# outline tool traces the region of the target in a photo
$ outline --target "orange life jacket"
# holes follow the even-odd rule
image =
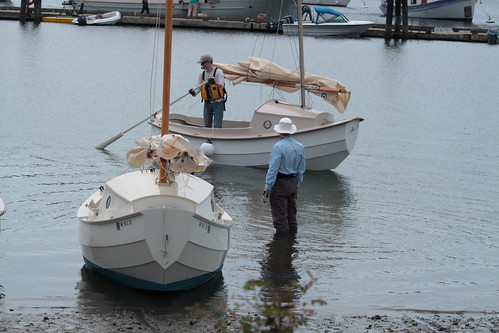
[[[211,84],[207,83],[202,86],[201,91],[201,96],[203,100],[207,101],[211,101],[219,99],[224,98],[225,93],[225,89],[219,87],[215,84]],[[203,71],[203,75],[202,82],[206,82],[205,79],[205,71]],[[217,69],[216,67],[213,75],[215,76],[215,74]]]

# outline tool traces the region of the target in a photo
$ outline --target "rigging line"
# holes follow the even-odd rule
[[[276,52],[277,42],[276,44],[278,33],[278,29],[276,30],[276,34],[274,37],[274,46],[272,52],[272,54],[270,59],[273,63],[274,60],[275,52]],[[279,11],[279,13],[278,18],[281,19],[282,17],[282,9],[284,4],[284,0],[280,0]]]
[[[155,108],[155,99],[157,88],[157,82],[159,56],[160,49],[159,44],[161,28],[160,19],[161,21],[161,9],[158,2],[156,9],[156,13],[154,30],[153,41],[152,57],[151,62],[151,73],[149,85],[149,116],[156,112]],[[151,135],[159,135],[155,130],[154,126],[150,126],[150,131]]]
[[[149,87],[149,114],[151,115],[155,112],[155,99],[157,88],[157,76],[158,72],[159,52],[159,41],[160,35],[159,35],[161,24],[160,25],[161,15],[161,10],[159,2],[156,7],[156,12],[154,32],[153,48],[152,53],[151,67],[151,71]]]
[[[152,51],[151,68],[150,72],[149,93],[149,112],[150,116],[153,112],[152,111],[154,103],[154,97],[156,89],[156,83],[155,76],[156,78],[157,58],[157,37],[158,33],[156,28],[155,26],[154,32],[153,47]]]
[[[492,19],[488,12],[487,13],[483,7],[482,1],[481,0],[478,6],[484,13],[488,18],[487,24],[488,23],[493,23],[493,20]],[[492,21],[492,22],[488,22],[491,21]]]

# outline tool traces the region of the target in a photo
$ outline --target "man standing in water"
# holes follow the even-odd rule
[[[198,82],[199,84],[204,83],[201,88],[194,89],[190,89],[189,92],[192,96],[196,96],[201,91],[202,98],[204,102],[204,110],[203,114],[204,118],[204,127],[208,127],[211,128],[214,120],[214,128],[222,128],[223,117],[223,113],[225,110],[226,95],[224,87],[224,74],[222,70],[213,66],[213,57],[207,54],[202,56],[198,62],[201,64],[202,73],[200,74]]]
[[[306,166],[304,149],[303,145],[290,136],[296,132],[297,128],[289,118],[282,118],[278,125],[274,125],[274,130],[279,134],[280,140],[274,145],[270,154],[269,163],[264,190],[264,197],[269,197],[271,208],[273,223],[277,235],[295,234],[297,231],[297,204],[296,204],[298,189],[302,182]]]

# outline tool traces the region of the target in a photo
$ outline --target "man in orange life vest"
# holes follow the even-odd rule
[[[223,113],[225,109],[226,96],[224,86],[224,74],[222,70],[213,66],[213,57],[205,53],[198,61],[201,65],[202,72],[199,77],[198,85],[207,82],[199,88],[189,90],[189,92],[192,96],[196,96],[200,91],[204,104],[204,110],[203,114],[204,118],[204,127],[212,127],[213,121],[214,121],[214,128],[222,128]]]

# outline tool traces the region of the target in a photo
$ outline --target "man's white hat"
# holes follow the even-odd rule
[[[279,124],[274,126],[274,130],[278,133],[287,134],[293,134],[297,131],[297,127],[293,124],[291,119],[290,119],[286,117],[280,119]]]

